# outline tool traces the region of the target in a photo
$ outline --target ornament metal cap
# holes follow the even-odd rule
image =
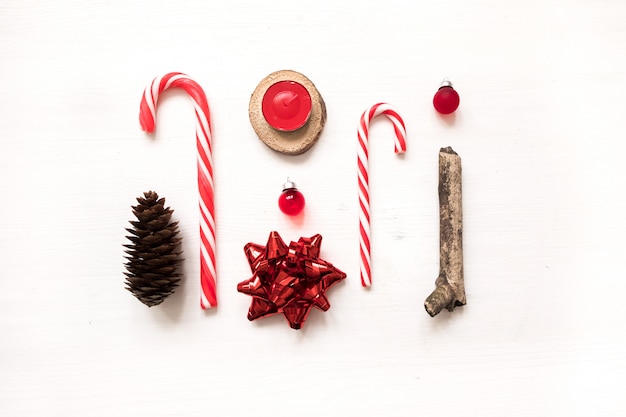
[[[453,85],[451,81],[450,81],[447,77],[443,79],[439,88],[448,87],[453,87]]]
[[[297,187],[295,183],[296,182],[291,181],[289,177],[288,177],[286,182],[283,185],[283,191],[291,189],[296,189]]]

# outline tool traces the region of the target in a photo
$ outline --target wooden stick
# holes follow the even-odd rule
[[[462,206],[461,159],[451,147],[440,149],[439,158],[439,185],[438,189],[440,210],[440,273],[435,282],[436,288],[425,301],[425,309],[432,318],[445,308],[452,312],[455,307],[466,304],[463,269],[462,228]]]

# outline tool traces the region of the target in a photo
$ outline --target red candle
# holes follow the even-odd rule
[[[300,84],[294,81],[281,81],[274,84],[267,89],[262,101],[262,108],[263,114],[267,122],[275,129],[283,131],[294,131],[304,126],[310,117],[312,105],[310,95],[306,88]]]

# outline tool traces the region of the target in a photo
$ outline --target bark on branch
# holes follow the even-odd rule
[[[439,185],[438,189],[440,210],[440,273],[435,282],[436,288],[425,301],[425,309],[432,318],[445,308],[452,312],[455,307],[466,304],[463,269],[462,228],[462,212],[461,159],[450,147],[440,149],[439,158]]]

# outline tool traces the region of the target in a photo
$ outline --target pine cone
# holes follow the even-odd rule
[[[124,265],[129,272],[125,272],[127,289],[138,299],[150,308],[163,302],[165,298],[173,293],[179,282],[181,274],[177,272],[179,264],[183,261],[178,250],[182,239],[178,235],[178,222],[169,223],[173,212],[169,207],[164,208],[165,198],[159,199],[157,192],[150,191],[144,193],[145,198],[137,197],[138,205],[132,207],[133,213],[139,221],[130,221],[134,228],[125,229],[133,235],[126,237],[133,243],[124,245],[127,249],[125,258],[129,261]]]

